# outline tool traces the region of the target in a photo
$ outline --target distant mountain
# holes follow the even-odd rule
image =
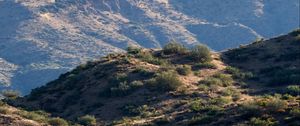
[[[214,126],[223,125],[227,126],[240,125],[260,125],[264,126],[281,125],[299,125],[300,91],[300,29],[289,34],[266,40],[260,40],[244,46],[219,53],[211,52],[203,46],[197,46],[190,50],[176,43],[167,45],[163,50],[155,50],[134,48],[128,49],[128,53],[107,55],[99,60],[80,65],[75,69],[62,75],[57,79],[41,87],[32,90],[30,94],[12,101],[12,105],[23,107],[33,110],[43,110],[52,114],[74,122],[78,122],[77,118],[87,115],[91,115],[97,119],[99,125],[118,125],[122,126],[129,125],[190,126]]]
[[[299,0],[190,0],[186,1],[180,0],[38,0],[0,0],[0,78],[1,82],[8,85],[11,84],[13,88],[18,89],[26,94],[32,89],[58,77],[58,75],[65,72],[86,61],[95,59],[111,52],[121,52],[129,45],[136,45],[148,48],[160,48],[168,42],[174,40],[188,46],[200,43],[204,43],[215,50],[221,50],[247,43],[252,40],[262,37],[271,37],[286,33],[299,26]]]

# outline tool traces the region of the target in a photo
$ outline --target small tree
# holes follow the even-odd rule
[[[78,120],[79,124],[86,126],[96,126],[97,122],[96,124],[96,118],[94,116],[88,115],[84,115],[86,116],[79,117]]]
[[[198,45],[194,47],[191,52],[191,58],[196,61],[199,62],[210,62],[212,59],[210,50],[207,46],[203,45]]]

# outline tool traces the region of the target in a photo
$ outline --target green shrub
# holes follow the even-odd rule
[[[267,111],[271,113],[280,111],[284,110],[283,111],[287,108],[288,103],[287,105],[287,102],[278,98],[271,98],[265,101],[265,107]]]
[[[216,65],[210,62],[206,62],[204,63],[198,63],[193,66],[193,70],[207,69],[216,69],[217,68]]]
[[[117,85],[119,86],[113,87],[111,87],[110,90],[111,96],[123,96],[128,95],[131,91],[131,87],[127,84],[126,80],[125,82],[121,82]]]
[[[96,118],[94,116],[88,115],[83,116],[78,118],[78,123],[85,126],[96,126],[97,125]]]
[[[149,111],[150,108],[146,105],[139,106],[133,105],[127,105],[122,108],[122,109],[124,113],[125,114],[131,116],[139,116],[146,117],[152,113],[150,112]]]
[[[236,74],[240,73],[240,70],[239,69],[234,67],[229,66],[225,68],[225,72],[229,74]]]
[[[163,52],[163,53],[167,55],[172,54],[183,54],[187,53],[187,49],[182,45],[178,43],[174,42],[172,42],[168,43],[165,47],[164,45]]]
[[[202,116],[195,116],[190,120],[187,122],[189,126],[192,125],[192,126],[197,125],[201,125],[208,124],[214,121],[215,119],[216,121],[216,117],[212,116],[204,115],[200,115]]]
[[[166,61],[166,60],[155,57],[154,57],[152,53],[148,51],[144,51],[140,53],[136,56],[139,58],[143,61],[151,64],[160,65],[164,65],[169,63]]]
[[[289,113],[293,116],[297,118],[300,118],[300,108],[295,108],[297,107],[293,108],[292,108]]]
[[[134,71],[131,72],[135,73],[139,73],[141,76],[145,77],[149,77],[154,75],[154,72],[152,72],[146,69],[141,67],[137,67]]]
[[[286,88],[288,89],[286,89],[289,94],[296,95],[300,95],[300,86],[298,85],[291,85]]]
[[[0,93],[6,98],[11,99],[15,99],[20,96],[20,93],[18,91],[12,90],[4,90]]]
[[[150,87],[150,88],[154,89],[158,91],[174,91],[176,90],[184,84],[180,81],[180,80],[177,74],[176,74],[172,71],[166,71],[168,72],[163,72],[159,74],[154,78],[148,81],[148,83]]]
[[[129,84],[132,89],[136,89],[142,87],[144,85],[142,81],[133,81]]]
[[[187,75],[191,73],[191,67],[188,65],[184,65],[177,67],[176,70],[178,73],[178,74],[183,75]]]
[[[231,66],[225,68],[225,72],[232,75],[233,78],[242,80],[245,79],[250,79],[254,77],[253,73],[249,72],[241,72],[238,68],[230,67]]]
[[[220,85],[218,86],[222,85],[222,81],[220,79],[211,77],[209,77],[203,80],[199,81],[199,84],[203,84],[209,86],[216,85]]]
[[[250,123],[249,121],[250,125],[255,126],[271,126],[278,125],[278,121],[277,121],[273,118],[261,119],[263,118],[257,118],[253,117],[252,119],[251,117]]]
[[[198,89],[201,91],[207,92],[209,89],[210,88],[206,85],[201,84],[203,85],[198,85]]]
[[[221,80],[222,84],[222,86],[228,86],[232,85],[234,81],[232,80],[234,79],[230,78],[232,77],[226,74],[223,74],[219,73],[214,75],[213,76],[213,77]]]
[[[206,46],[202,45],[199,45],[195,46],[193,49],[192,47],[191,54],[191,58],[197,62],[210,62],[212,59],[210,49]]]
[[[268,97],[255,99],[256,100],[251,102],[245,103],[243,104],[241,108],[242,111],[245,112],[246,115],[253,116],[257,116],[261,114],[262,113],[266,113],[273,114],[279,112],[285,111],[285,110],[288,106],[287,102],[276,97],[272,96]]]
[[[238,91],[236,89],[230,88],[224,88],[226,89],[222,90],[221,94],[224,96],[231,96],[237,93]]]
[[[48,123],[53,126],[69,126],[67,121],[66,121],[63,119],[56,117],[58,118],[52,118],[48,120]]]
[[[232,100],[227,97],[216,97],[218,98],[213,98],[209,100],[209,103],[214,105],[218,105],[219,106],[227,104],[231,102],[231,101]]]
[[[202,110],[203,104],[201,100],[195,100],[197,101],[193,101],[190,106],[190,109],[196,112],[198,112]]]
[[[0,107],[0,113],[3,114],[8,114],[12,112],[8,109],[10,108],[4,107]]]
[[[44,116],[39,114],[39,113],[34,112],[30,112],[21,110],[17,112],[17,114],[27,119],[34,120],[35,121],[44,123],[47,122],[47,117]]]
[[[133,55],[138,54],[143,50],[141,48],[133,46],[129,46],[127,49],[127,53],[130,54],[135,54]]]

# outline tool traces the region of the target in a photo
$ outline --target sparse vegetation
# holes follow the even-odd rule
[[[62,75],[58,79],[38,89],[28,96],[11,100],[5,99],[9,104],[28,107],[28,109],[46,109],[54,115],[71,120],[63,121],[58,118],[53,118],[43,112],[31,111],[7,111],[5,107],[0,108],[0,113],[15,113],[25,118],[53,125],[75,124],[74,120],[81,125],[96,125],[96,119],[99,121],[97,125],[206,125],[260,125],[264,126],[281,125],[299,125],[299,78],[298,49],[295,45],[291,46],[290,41],[296,40],[288,35],[283,37],[267,40],[260,40],[249,45],[244,45],[237,49],[233,49],[222,53],[220,58],[220,53],[211,53],[206,46],[197,46],[189,50],[177,43],[169,43],[163,50],[149,49],[143,49],[135,47],[129,47],[126,54],[111,54],[101,60],[79,66],[75,70]],[[86,114],[93,114],[93,116],[76,117]],[[36,97],[30,100],[32,96]]]

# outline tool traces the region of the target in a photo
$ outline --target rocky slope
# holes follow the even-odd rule
[[[29,95],[11,102],[11,104],[37,110],[41,109],[51,113],[55,116],[59,116],[76,122],[78,117],[86,115],[91,115],[95,116],[99,125],[220,125],[295,125],[299,125],[300,83],[299,77],[300,75],[299,57],[300,49],[300,29],[289,34],[275,38],[266,40],[260,40],[248,45],[226,51],[221,53],[210,53],[206,51],[206,48],[197,46],[189,50],[177,44],[174,45],[170,44],[162,50],[152,50],[133,48],[128,49],[128,54],[112,54],[102,58],[98,61],[92,62],[79,66],[74,70],[62,75],[58,79],[32,91]]]
[[[180,0],[41,0],[37,1],[33,0],[0,0],[0,59],[1,73],[0,77],[1,83],[9,84],[27,94],[34,87],[40,86],[48,81],[56,78],[59,74],[71,69],[75,66],[83,62],[97,58],[111,52],[120,52],[129,45],[136,45],[151,48],[158,48],[162,46],[167,42],[173,40],[180,42],[186,45],[192,45],[201,42],[206,44],[215,50],[221,50],[230,47],[234,47],[242,43],[246,43],[259,37],[270,37],[285,33],[299,26],[299,17],[294,15],[299,15],[299,5],[298,0],[232,0],[228,1],[214,0],[189,0],[188,2]],[[8,63],[10,67],[6,67]]]

